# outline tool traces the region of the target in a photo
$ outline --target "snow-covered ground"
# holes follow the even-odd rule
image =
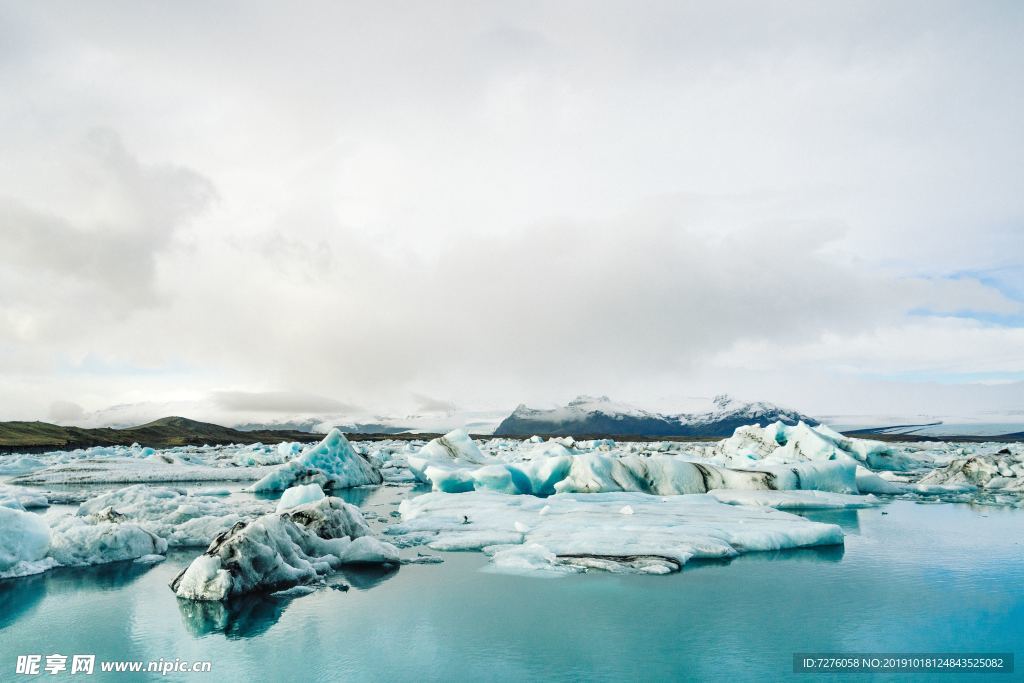
[[[0,456],[0,516],[0,577],[17,577],[54,568],[123,560],[158,561],[168,547],[207,548],[178,594],[207,599],[316,581],[343,562],[417,562],[393,548],[484,549],[495,570],[559,575],[592,569],[639,572],[676,571],[692,557],[727,557],[751,551],[843,542],[839,527],[811,523],[781,510],[879,506],[894,498],[1022,507],[1024,496],[1024,443],[886,443],[845,437],[824,426],[774,424],[738,428],[732,437],[716,442],[634,442],[495,438],[479,441],[458,430],[431,441],[351,441],[335,430],[319,443],[153,449],[134,446]],[[387,516],[358,510],[333,497],[348,487],[383,485],[410,492],[400,509]],[[269,579],[239,569],[238,561],[255,563]],[[269,557],[288,566],[265,567]],[[295,515],[303,508],[320,510],[317,514]]]

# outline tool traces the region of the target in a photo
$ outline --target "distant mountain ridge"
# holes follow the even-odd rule
[[[39,422],[0,422],[0,451],[13,451],[68,450],[98,446],[131,445],[135,443],[156,448],[190,445],[252,444],[258,442],[276,443],[282,441],[312,441],[318,436],[305,431],[281,430],[242,431],[214,424],[174,416],[159,419],[139,426],[120,429],[110,428],[84,428]]]
[[[713,410],[702,413],[662,414],[611,401],[607,396],[596,397],[581,395],[569,402],[566,406],[552,409],[534,409],[522,404],[497,427],[494,436],[569,435],[615,434],[620,435],[715,437],[731,435],[737,426],[755,423],[767,424],[778,421],[793,425],[801,421],[816,426],[818,421],[807,415],[766,402],[739,402],[726,395],[715,396]]]

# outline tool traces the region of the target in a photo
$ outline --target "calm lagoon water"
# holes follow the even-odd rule
[[[294,599],[260,597],[224,606],[178,602],[166,584],[199,551],[173,552],[165,563],[150,567],[124,563],[77,570],[58,570],[35,577],[0,583],[0,680],[13,679],[16,654],[95,653],[98,660],[212,660],[214,672],[189,679],[249,680],[684,680],[691,679],[774,680],[791,676],[793,652],[980,652],[1024,652],[1024,511],[948,504],[922,505],[899,501],[878,509],[806,514],[811,518],[841,524],[848,535],[845,547],[746,555],[730,562],[690,564],[680,574],[658,577],[591,574],[550,580],[481,572],[487,559],[476,553],[442,553],[444,564],[404,566],[395,571],[349,571],[331,580],[351,587],[346,591],[328,587]],[[351,492],[349,499],[387,515],[395,490]],[[1020,663],[1016,674],[968,675],[968,679],[1022,680]],[[109,680],[144,680],[145,674],[105,674]],[[885,680],[925,680],[925,675],[902,675]],[[958,680],[958,674],[937,674],[937,680]],[[868,674],[852,674],[848,680],[869,680]],[[152,680],[188,680],[174,674]],[[804,680],[827,678],[816,674],[800,674]],[[87,680],[103,680],[99,671]]]

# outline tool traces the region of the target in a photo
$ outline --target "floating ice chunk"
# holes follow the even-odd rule
[[[253,491],[282,491],[296,485],[314,483],[326,490],[338,489],[366,485],[380,484],[383,480],[379,470],[364,457],[356,452],[342,433],[337,429],[332,429],[323,440],[290,461],[279,466],[249,488]]]
[[[480,468],[460,467],[456,464],[425,464],[419,476],[437,491],[452,493],[486,490],[509,494],[550,495],[554,493],[593,493],[627,491],[638,491],[660,495],[702,493],[715,488],[764,490],[814,489],[843,493],[857,493],[855,461],[851,459],[790,464],[752,463],[745,469],[731,469],[660,454],[647,457],[604,452],[588,452],[575,455],[554,455],[500,465],[488,465]]]
[[[856,482],[858,490],[862,493],[880,494],[887,495],[897,495],[905,492],[905,485],[884,479],[864,467],[858,466],[856,470]]]
[[[988,490],[1024,493],[1024,456],[1012,453],[1008,448],[998,453],[989,455],[973,455],[968,457],[954,459],[946,466],[932,471],[919,480],[919,485],[949,485],[972,486]]]
[[[148,555],[163,555],[167,549],[167,541],[136,524],[122,521],[110,508],[88,519],[75,516],[65,516],[54,522],[51,528],[50,555],[58,564],[66,566],[91,565],[138,558]]]
[[[620,508],[619,513],[626,515],[634,515],[634,510],[631,506],[627,505]]]
[[[878,506],[882,502],[873,495],[853,495],[810,490],[766,491],[713,490],[708,493],[717,500],[730,505],[746,505],[770,507],[780,509],[854,509]]]
[[[433,482],[434,489],[450,493],[459,493],[473,490],[475,484],[472,470],[439,465],[427,464],[422,471],[423,480]]]
[[[182,489],[144,485],[133,485],[93,497],[80,505],[77,514],[83,517],[100,515],[107,509],[117,513],[120,518],[137,524],[167,541],[173,547],[207,546],[215,536],[241,521],[246,521],[268,512],[273,504],[268,501],[229,501],[213,496],[189,495]]]
[[[808,461],[823,461],[850,458],[877,470],[904,470],[917,466],[916,462],[890,445],[882,442],[845,437],[824,425],[810,426],[800,421],[794,427],[777,422],[763,428],[757,425],[748,425],[737,428],[732,436],[718,443],[714,452],[731,465],[739,467],[751,461],[770,460],[782,463],[796,463]]]
[[[271,469],[266,467],[219,467],[191,464],[182,460],[173,464],[160,461],[118,457],[107,457],[96,459],[78,459],[54,464],[44,469],[14,478],[10,483],[51,485],[58,484],[96,484],[101,483],[116,484],[221,481],[252,481],[264,476]]]
[[[150,554],[139,557],[133,561],[137,564],[156,564],[162,562],[166,560],[166,556],[158,554]]]
[[[199,556],[174,579],[170,586],[179,597],[199,600],[224,600],[232,596],[256,591],[271,592],[310,582],[347,563],[399,563],[398,548],[372,537],[359,509],[336,498],[325,498],[292,508],[286,512],[268,514],[247,523],[239,523],[213,540],[205,553]]]
[[[281,512],[300,505],[320,500],[326,497],[323,491],[319,485],[314,483],[302,486],[297,486],[287,489],[282,495],[277,505],[276,512]]]
[[[977,491],[978,487],[971,484],[918,484],[907,484],[902,487],[903,492],[928,496],[949,494],[970,493]]]
[[[55,565],[54,561],[46,557],[50,543],[50,530],[45,520],[36,514],[7,507],[0,507],[0,578],[18,577],[42,572]]]
[[[419,481],[426,483],[430,481],[426,474],[426,469],[431,466],[447,466],[486,465],[496,463],[495,459],[484,455],[470,436],[463,429],[456,429],[438,438],[432,440],[425,445],[414,455],[409,454],[406,458],[409,469]]]
[[[17,486],[8,486],[0,485],[0,507],[7,507],[17,509],[47,508],[50,504],[46,492],[39,491]]]
[[[461,429],[457,429],[427,443],[419,452],[420,457],[437,462],[442,462],[446,460],[472,464],[488,464],[493,460],[484,455],[468,433]]]
[[[487,465],[471,472],[471,481],[467,482],[470,490],[489,490],[501,493],[512,494],[520,493],[520,489],[515,484],[511,467],[504,465]],[[429,472],[435,468],[428,468]],[[448,490],[444,488],[440,490]]]
[[[544,499],[526,495],[510,496],[487,492],[459,494],[430,493],[401,502],[402,522],[387,530],[399,540],[407,536],[436,549],[485,549],[494,554],[496,570],[532,571],[553,569],[556,565],[649,572],[675,571],[692,558],[726,558],[745,552],[843,543],[843,535],[839,526],[818,523],[769,508],[726,505],[707,495],[687,495],[662,498],[638,493],[557,494]],[[534,525],[525,532],[512,532],[516,519],[535,519]],[[623,515],[620,511],[627,505],[635,514]],[[506,546],[532,546],[516,552]],[[548,513],[530,515],[546,508]]]
[[[495,550],[491,556],[492,565],[488,570],[509,574],[522,574],[536,576],[559,576],[567,574],[583,572],[583,568],[559,563],[557,556],[546,547],[536,543],[527,543],[522,545],[516,545]]]
[[[47,465],[42,461],[36,458],[28,456],[20,456],[8,457],[0,456],[0,475],[15,475],[29,473],[43,468]]]

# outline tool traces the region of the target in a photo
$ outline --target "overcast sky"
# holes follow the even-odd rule
[[[579,393],[599,393],[657,409],[721,392],[780,402],[811,413],[957,413],[1024,409],[1024,2],[585,2],[0,2],[0,419],[79,419],[115,404],[195,405],[198,419],[209,406],[244,414],[508,407],[564,401]]]

